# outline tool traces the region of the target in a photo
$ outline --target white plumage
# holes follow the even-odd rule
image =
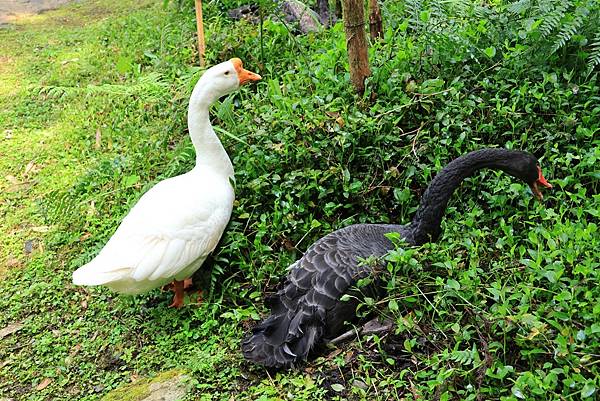
[[[243,69],[240,59],[233,59],[208,69],[197,83],[191,96],[188,114],[188,124],[191,138],[196,150],[196,166],[188,173],[162,181],[145,193],[124,219],[114,234],[96,257],[73,273],[73,283],[79,285],[104,285],[120,293],[137,294],[159,287],[173,281],[178,282],[190,277],[200,266],[217,245],[230,218],[234,201],[233,176],[233,167],[224,149],[215,134],[208,118],[208,107],[220,97],[235,90],[246,82],[258,80],[260,76]],[[183,303],[183,294],[176,284],[176,293],[172,306],[180,307]]]

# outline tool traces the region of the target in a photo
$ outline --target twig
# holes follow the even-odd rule
[[[417,157],[416,149],[415,148],[417,139],[421,129],[423,128],[424,124],[422,121],[421,124],[419,128],[417,129],[411,145],[413,154]]]
[[[351,338],[358,337],[359,333],[354,327],[353,329],[352,329],[329,341],[329,344],[334,345],[335,345]]]

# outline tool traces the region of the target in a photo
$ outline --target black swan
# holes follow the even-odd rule
[[[242,349],[245,358],[263,366],[273,368],[286,368],[306,358],[312,347],[324,338],[332,338],[342,332],[345,323],[355,315],[356,301],[341,301],[342,296],[353,288],[359,279],[372,273],[374,267],[359,263],[370,256],[381,257],[394,247],[384,233],[398,232],[408,245],[420,245],[437,239],[441,231],[440,224],[450,197],[463,180],[483,168],[499,169],[528,184],[538,199],[543,199],[538,185],[552,188],[545,179],[535,157],[529,153],[522,151],[488,148],[468,153],[452,161],[435,176],[423,195],[418,209],[411,223],[407,225],[379,224],[356,224],[335,231],[316,241],[301,258],[289,267],[289,273],[277,293],[266,300],[266,304],[271,310],[271,315],[252,329],[252,333],[243,340]]]

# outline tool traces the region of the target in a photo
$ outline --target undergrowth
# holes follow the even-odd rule
[[[171,2],[166,8],[149,2],[123,2],[117,7],[105,0],[95,0],[27,19],[0,33],[3,62],[0,89],[0,264],[7,270],[0,285],[0,326],[13,332],[0,338],[0,396],[21,400],[62,399],[96,400],[123,384],[173,368],[190,372],[192,398],[205,400],[352,399],[506,400],[591,399],[597,395],[600,353],[598,194],[600,90],[594,57],[597,52],[597,2],[568,2],[559,22],[545,22],[556,5],[525,8],[514,3],[442,2],[383,2],[385,39],[370,46],[372,72],[364,97],[357,98],[350,87],[342,23],[318,33],[295,37],[281,21],[265,19],[262,26],[228,20],[225,12],[243,1],[205,2],[208,65],[236,56],[263,76],[261,83],[225,98],[212,109],[212,119],[236,169],[236,201],[232,219],[211,264],[198,273],[205,299],[177,311],[167,308],[171,296],[158,290],[136,297],[119,296],[105,289],[73,287],[70,273],[96,255],[136,200],[156,182],[191,169],[195,156],[186,131],[187,99],[198,76],[193,2]],[[399,247],[387,256],[387,296],[381,300],[365,299],[358,314],[393,321],[393,330],[385,335],[368,335],[320,352],[295,370],[274,373],[246,364],[238,347],[243,333],[266,311],[263,302],[291,263],[317,238],[353,222],[409,222],[427,183],[452,158],[487,145],[528,150],[538,157],[545,175],[554,186],[538,204],[527,187],[499,173],[484,171],[466,181],[451,200],[439,242],[419,248]]]

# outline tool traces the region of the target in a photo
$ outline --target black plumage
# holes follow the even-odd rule
[[[542,198],[537,185],[551,186],[544,179],[534,156],[526,152],[501,149],[483,149],[469,153],[454,160],[438,173],[424,193],[419,207],[411,223],[407,225],[379,224],[356,224],[337,230],[316,241],[301,258],[289,267],[289,272],[277,293],[265,301],[271,312],[269,317],[255,327],[242,343],[242,350],[245,358],[267,367],[283,368],[306,358],[311,349],[322,339],[337,336],[344,328],[345,322],[353,319],[358,301],[354,298],[350,301],[340,301],[343,295],[352,291],[359,279],[373,274],[374,266],[363,261],[370,257],[381,257],[394,247],[385,233],[396,232],[410,245],[419,245],[437,239],[441,231],[440,224],[450,196],[463,180],[482,168],[499,169],[529,184],[536,196]],[[377,293],[379,286],[371,286],[369,290]]]

